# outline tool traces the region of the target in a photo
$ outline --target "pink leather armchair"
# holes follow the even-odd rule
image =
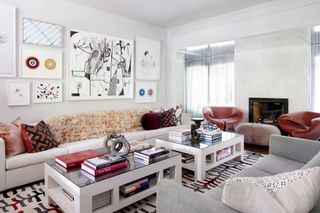
[[[315,140],[319,139],[320,135],[320,113],[313,112],[309,111],[304,111],[300,112],[297,112],[285,114],[279,116],[278,121],[280,128],[286,132],[291,136],[295,137],[308,139]]]
[[[207,106],[202,108],[204,118],[208,121],[212,123],[217,125],[222,131],[225,131],[229,129],[242,121],[243,117],[243,112],[238,109],[239,108],[233,107],[221,107],[211,106]]]

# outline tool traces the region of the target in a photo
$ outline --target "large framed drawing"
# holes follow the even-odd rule
[[[69,100],[76,100],[101,99],[110,99],[133,98],[134,79],[133,50],[133,42],[134,41],[116,38],[100,34],[75,30],[70,30],[69,53],[70,57],[69,84]]]
[[[57,24],[49,23],[30,19],[26,18],[23,18],[22,37],[23,43],[43,45],[53,47],[62,47],[62,26]]]
[[[0,77],[15,77],[16,75],[16,8],[8,6],[2,6],[1,4],[0,9]]]
[[[157,100],[157,82],[155,81],[136,81],[136,87],[135,102],[138,103],[145,103],[156,102]]]
[[[29,48],[21,47],[21,77],[25,78],[29,78],[52,79],[62,79],[62,52],[59,50],[44,48],[40,48],[32,47],[34,48]]]
[[[160,80],[161,55],[161,41],[137,36],[136,39],[136,79],[147,80]]]

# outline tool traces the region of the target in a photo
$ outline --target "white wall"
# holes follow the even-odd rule
[[[251,37],[242,39],[237,39],[235,43],[235,105],[245,112],[245,121],[248,117],[248,103],[249,97],[268,98],[289,98],[289,112],[307,110],[311,108],[310,103],[310,73],[311,61],[310,57],[311,47],[309,40],[310,32],[306,29],[291,30]]]
[[[169,105],[176,103],[176,96],[175,84],[177,76],[175,72],[176,68],[176,51],[180,48],[212,43],[249,37],[274,32],[292,29],[309,27],[320,24],[320,0],[282,0],[278,1],[274,1],[265,4],[231,13],[194,23],[174,28],[168,30],[168,57],[167,61],[168,71],[167,79],[168,83],[168,91],[167,100]],[[301,110],[310,109],[309,100],[306,105],[292,103],[292,101],[303,101],[298,98],[294,98],[289,104],[297,105],[291,110]],[[286,92],[294,93],[299,90],[301,84],[295,85],[297,81],[295,80],[290,84],[297,86],[294,88],[287,88]],[[304,97],[310,97],[310,92],[306,91],[306,83],[302,83],[303,87],[302,91],[306,92]],[[244,107],[247,104],[248,100],[244,99],[240,106]],[[274,74],[267,72],[266,76],[270,79]],[[279,86],[270,83],[269,88],[273,86],[276,90]],[[308,73],[306,65],[301,73]],[[288,81],[295,76],[286,76],[286,80]],[[305,78],[300,80],[305,82]],[[239,87],[244,85],[237,84]],[[240,88],[235,88],[236,91]],[[240,95],[243,95],[244,90]],[[245,94],[246,98],[249,95]],[[240,104],[238,99],[237,104]]]
[[[17,18],[18,44],[17,50],[21,42],[21,18],[24,17],[60,24],[66,27],[65,29],[70,28],[89,31],[134,40],[135,35],[139,35],[155,39],[162,40],[162,67],[161,80],[158,84],[158,99],[157,103],[147,105],[154,108],[165,106],[166,102],[166,86],[165,82],[166,76],[165,70],[166,60],[166,30],[133,20],[106,13],[99,10],[92,9],[61,0],[29,0],[25,1],[19,0],[0,0],[0,4],[5,4],[17,7]],[[21,116],[25,122],[35,122],[46,117],[46,116],[68,114],[79,112],[114,109],[133,108],[141,107],[146,105],[135,104],[134,99],[120,100],[85,101],[71,102],[66,100],[67,94],[67,77],[68,51],[66,43],[67,29],[64,34],[65,39],[64,52],[64,77],[63,81],[65,89],[65,99],[63,103],[53,104],[34,104],[29,106],[17,107],[7,107],[7,94],[6,87],[8,79],[0,78],[0,122],[10,122],[18,116]],[[19,57],[17,57],[17,63],[19,63]]]

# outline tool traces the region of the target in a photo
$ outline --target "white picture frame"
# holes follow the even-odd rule
[[[134,76],[135,72],[134,59],[134,40],[118,38],[102,34],[74,29],[68,29],[69,35],[69,57],[68,80],[68,100],[72,101],[77,100],[94,100],[117,99],[132,99],[134,95]],[[96,51],[97,54],[107,56],[102,60],[90,61],[93,51]],[[123,55],[120,55],[114,51],[120,51],[119,45],[121,42]],[[95,65],[90,64],[94,69],[92,70],[85,65],[93,62]],[[105,50],[109,48],[110,54],[101,52],[100,50]],[[101,48],[93,49],[96,47],[106,45],[105,48]],[[115,75],[117,67],[121,67],[117,71],[117,76]],[[115,81],[116,87],[112,86]],[[118,62],[124,60],[122,64]],[[100,67],[97,69],[93,67]],[[82,48],[85,46],[86,49]],[[92,47],[92,49],[87,48]]]
[[[30,44],[41,45],[51,47],[55,47],[59,48],[63,47],[63,26],[58,24],[51,23],[43,21],[36,20],[28,18],[22,18],[22,42],[26,44]]]
[[[0,7],[0,58],[3,60],[0,60],[0,77],[4,77],[9,78],[16,77],[16,21],[16,8],[14,7],[2,5]]]
[[[7,86],[8,102],[8,106],[21,106],[30,105],[30,82],[11,81],[8,81]]]
[[[43,79],[62,79],[62,73],[63,75],[62,68],[63,70],[62,51],[60,50],[52,49],[36,47],[20,47],[20,70],[22,78]]]
[[[34,81],[33,84],[33,103],[37,104],[42,103],[61,103],[63,100],[63,83],[60,81]]]
[[[160,80],[161,64],[161,41],[148,38],[140,36],[136,36],[136,79],[141,80]]]
[[[157,81],[136,81],[135,98],[135,102],[138,103],[150,103],[157,102]]]

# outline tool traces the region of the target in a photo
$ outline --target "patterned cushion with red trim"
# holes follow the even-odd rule
[[[21,132],[24,143],[26,148],[29,153],[44,151],[55,147],[59,145],[58,144],[53,138],[53,136],[49,129],[47,125],[44,121],[40,121],[36,126],[34,126],[23,124],[21,126]]]
[[[161,127],[165,127],[176,126],[177,124],[177,120],[175,114],[175,109],[171,108],[171,109],[164,111],[163,110],[160,114],[161,118]]]

